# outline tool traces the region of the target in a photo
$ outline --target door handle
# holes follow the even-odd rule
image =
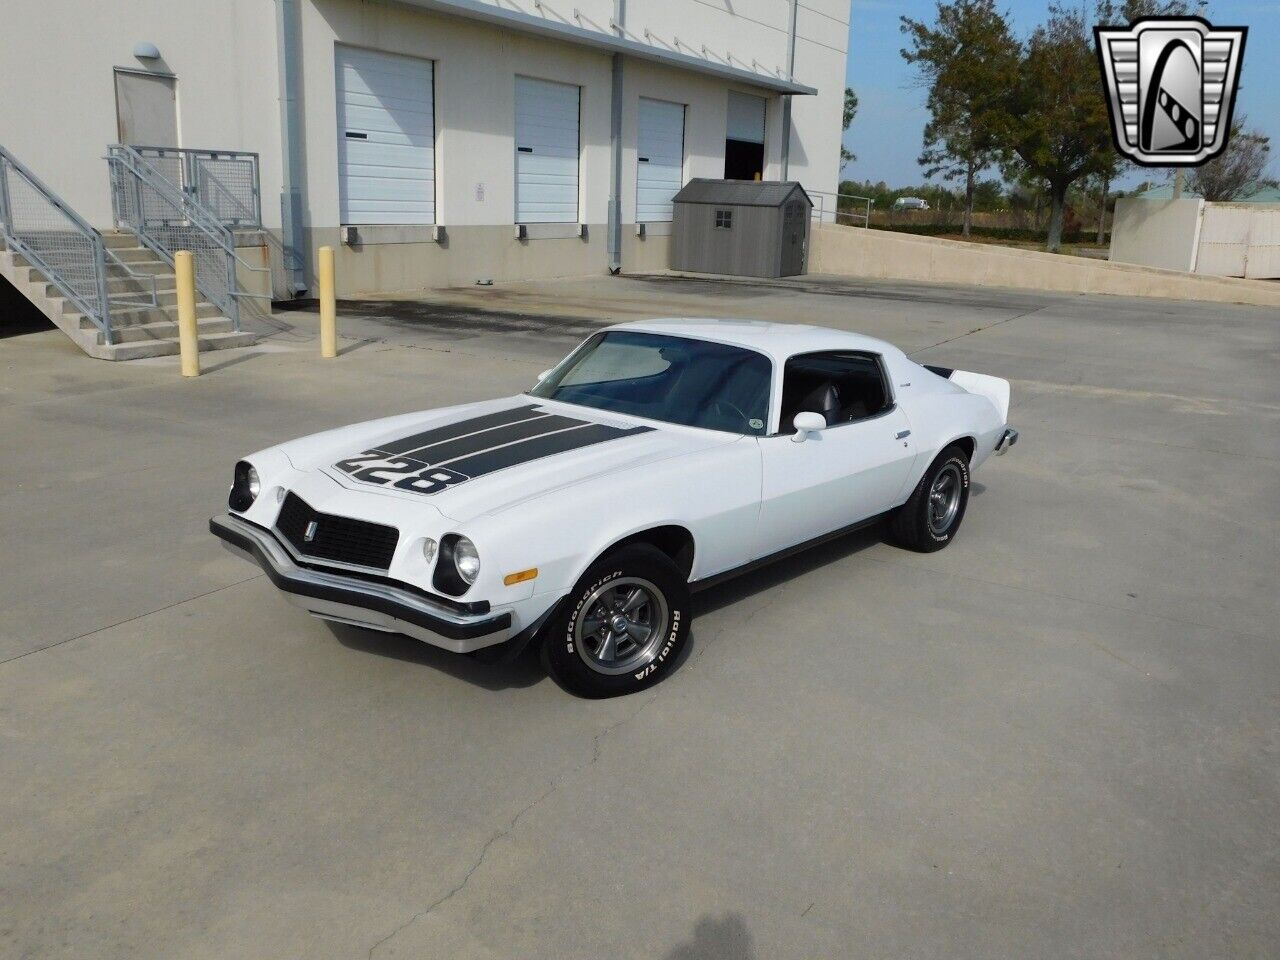
[[[900,440],[906,438],[910,436],[911,432],[910,430],[904,430],[897,433],[896,438]]]

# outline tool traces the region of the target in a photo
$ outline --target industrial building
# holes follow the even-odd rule
[[[310,292],[317,247],[337,246],[340,296],[499,280],[667,267],[673,195],[695,177],[798,181],[811,196],[836,191],[850,0],[190,0],[6,0],[0,51],[13,82],[0,102],[0,145],[84,222],[104,232],[150,214],[141,190],[155,171],[177,184],[187,198],[234,230],[263,229],[240,244],[261,244],[271,265],[270,291],[278,298]],[[120,151],[105,159],[112,144],[193,151]],[[143,244],[164,257],[159,228]]]

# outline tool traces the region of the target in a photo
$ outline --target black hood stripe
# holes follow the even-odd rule
[[[447,462],[447,468],[469,478],[474,478],[496,471],[553,455],[624,437],[652,431],[653,428],[641,426],[626,429],[597,424],[589,424],[533,438]]]
[[[489,429],[545,415],[534,405],[530,404],[456,422],[381,444],[375,450],[392,455],[403,455],[433,444]]]
[[[587,425],[586,421],[555,415],[547,415],[470,434],[455,439],[438,442],[415,450],[401,456],[428,465],[437,465],[511,443],[563,430]]]
[[[645,426],[621,428],[549,413],[533,405],[525,405],[431,429],[386,443],[335,463],[335,467],[359,482],[405,490],[424,495],[436,494],[473,478],[554,455],[654,430]]]

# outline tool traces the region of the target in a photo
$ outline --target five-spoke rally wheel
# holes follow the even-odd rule
[[[656,683],[673,665],[687,639],[689,623],[689,591],[683,574],[667,556],[649,545],[637,544],[624,547],[592,564],[543,630],[542,661],[553,678],[569,691],[585,697],[606,697],[634,692]]]
[[[891,539],[901,546],[920,552],[931,552],[944,548],[955,535],[962,521],[968,502],[970,482],[968,455],[962,447],[955,445],[945,448],[925,472],[909,499],[890,519],[889,528]]]

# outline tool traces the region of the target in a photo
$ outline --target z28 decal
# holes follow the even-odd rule
[[[396,440],[335,463],[335,467],[360,482],[393,487],[427,495],[435,494],[472,478],[548,456],[626,436],[651,431],[650,427],[617,428],[547,413],[531,405],[466,420]]]

